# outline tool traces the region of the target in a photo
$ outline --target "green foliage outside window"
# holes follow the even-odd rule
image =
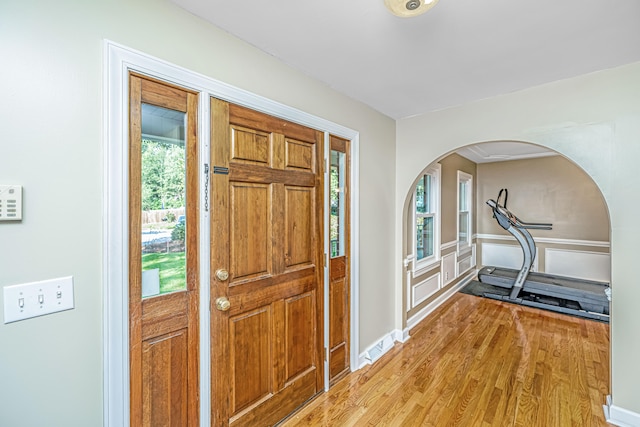
[[[143,139],[142,144],[142,211],[177,208],[185,206],[185,147],[179,145]]]

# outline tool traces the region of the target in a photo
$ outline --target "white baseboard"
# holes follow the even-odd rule
[[[396,340],[396,331],[394,330],[384,336],[371,346],[367,348],[364,352],[359,355],[359,369],[368,364],[372,364],[376,361],[392,348]]]
[[[410,337],[408,328],[403,329],[402,331],[398,329],[394,330],[395,336],[395,340],[402,343],[406,342]]]
[[[366,351],[359,355],[358,362],[357,370],[361,369],[367,365],[370,364],[370,361],[368,361],[365,355],[366,353]]]
[[[466,277],[456,284],[451,286],[448,290],[439,296],[413,316],[407,320],[407,324],[406,331],[410,330],[426,317],[455,293],[471,281],[477,272],[474,268]]]
[[[405,343],[410,337],[409,332],[412,328],[456,292],[467,284],[474,277],[477,272],[474,268],[466,277],[456,284],[452,286],[445,292],[411,318],[407,320],[407,327],[403,330],[396,329],[391,331],[381,338],[359,355],[358,360],[358,370],[367,365],[372,364],[385,354],[394,346],[395,342]]]
[[[613,405],[611,396],[607,396],[607,403],[603,407],[606,421],[611,424],[621,427],[640,427],[640,414],[625,409],[617,406]]]
[[[372,364],[379,359],[393,347],[396,342],[404,343],[410,338],[408,329],[403,330],[395,329],[383,337],[359,355],[358,369],[370,364]]]

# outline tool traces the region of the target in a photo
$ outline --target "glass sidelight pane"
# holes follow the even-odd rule
[[[346,153],[338,151],[331,150],[330,181],[330,257],[334,257],[345,256],[345,251],[345,193]]]
[[[185,133],[186,113],[142,103],[142,154],[141,194],[142,202],[142,298],[186,289],[186,174]]]

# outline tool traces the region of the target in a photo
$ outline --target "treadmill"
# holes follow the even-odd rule
[[[609,283],[533,272],[531,270],[536,253],[535,243],[528,229],[552,230],[552,224],[542,223],[529,223],[522,221],[506,208],[507,193],[505,188],[499,192],[498,201],[491,199],[486,202],[493,209],[493,214],[500,226],[514,236],[523,250],[524,260],[520,270],[496,267],[483,267],[478,274],[478,281],[497,287],[511,289],[508,295],[490,292],[483,293],[486,297],[573,315],[605,322],[609,322]],[[505,207],[499,203],[503,191],[505,191]]]

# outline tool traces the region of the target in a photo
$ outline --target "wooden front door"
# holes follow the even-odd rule
[[[130,378],[130,425],[154,427],[169,426],[195,426],[199,425],[198,304],[198,223],[197,94],[181,88],[132,74],[129,79],[130,97],[129,140],[129,326]]]
[[[323,197],[322,148],[323,134],[318,131],[212,98],[211,107],[212,214],[211,219],[211,286],[212,426],[272,426],[322,390],[323,369],[322,344]]]
[[[349,262],[350,245],[349,176],[349,141],[331,135],[330,140],[330,168],[329,172],[330,186],[330,221],[329,302],[329,379],[331,385],[350,372],[350,275]]]

